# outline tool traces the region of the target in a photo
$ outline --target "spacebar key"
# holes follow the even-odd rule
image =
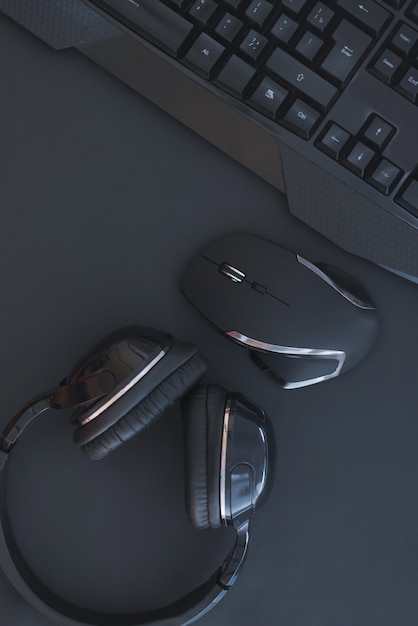
[[[332,84],[322,78],[317,74],[282,50],[277,48],[266,62],[266,67],[299,91],[304,95],[318,104],[326,109],[338,91]]]
[[[94,0],[95,4],[107,11],[122,22],[150,41],[169,53],[176,56],[180,47],[193,28],[192,24],[167,6],[156,0]]]

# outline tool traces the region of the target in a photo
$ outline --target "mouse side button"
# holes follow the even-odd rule
[[[298,262],[305,267],[310,270],[341,295],[355,306],[362,309],[371,310],[375,310],[375,307],[367,293],[358,284],[354,284],[354,281],[348,277],[328,266],[323,264],[319,265],[312,263],[300,255],[297,255]]]

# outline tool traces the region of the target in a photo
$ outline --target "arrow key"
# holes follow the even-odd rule
[[[345,164],[349,169],[359,176],[364,177],[366,169],[374,157],[376,153],[370,148],[363,143],[359,141],[355,145],[349,154],[346,159]]]
[[[363,133],[363,137],[367,139],[377,147],[382,149],[387,142],[392,137],[395,132],[395,128],[376,115],[371,115],[367,121]]]
[[[382,159],[370,178],[370,183],[380,191],[386,195],[388,195],[392,190],[394,186],[401,176],[402,172],[398,167],[386,159]]]
[[[317,147],[336,160],[340,159],[342,150],[349,140],[351,136],[348,132],[336,124],[332,123],[326,132],[318,142]]]

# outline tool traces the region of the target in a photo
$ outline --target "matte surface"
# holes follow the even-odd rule
[[[267,345],[320,350],[344,351],[343,373],[359,363],[375,344],[378,328],[375,310],[368,310],[355,305],[297,258],[294,253],[263,238],[250,236],[246,233],[234,233],[210,244],[191,262],[180,283],[181,290],[202,315],[223,334],[235,332]],[[294,380],[311,379],[336,368],[336,361],[330,369],[326,362],[318,369],[318,360],[312,360],[312,368],[305,362],[298,377],[296,364],[293,368],[296,372]],[[218,270],[224,264],[228,264],[242,272],[243,280],[237,282],[227,278]],[[276,357],[278,374],[287,381],[286,372],[288,368],[281,369],[283,361],[296,362],[293,357]],[[340,289],[350,290],[349,278],[338,278]]]
[[[74,363],[101,336],[127,323],[158,326],[183,340],[195,342],[210,364],[205,380],[245,393],[267,411],[275,424],[278,459],[271,497],[254,519],[248,561],[234,589],[215,611],[201,619],[202,626],[272,624],[283,626],[416,626],[418,613],[417,449],[418,423],[416,412],[417,287],[340,251],[288,215],[284,196],[162,113],[74,51],[54,52],[3,17],[0,21],[0,62],[2,85],[0,128],[1,216],[0,242],[1,256],[2,419],[4,424],[26,399],[61,380]],[[148,431],[102,462],[90,463],[73,444],[66,416],[51,412],[33,425],[16,449],[10,468],[10,512],[20,547],[43,581],[70,601],[101,610],[136,610],[164,604],[201,581],[223,559],[232,538],[228,531],[194,531],[185,516],[181,421],[178,409],[171,411]],[[191,258],[212,239],[237,228],[268,237],[313,260],[334,263],[363,282],[379,310],[381,333],[377,347],[360,366],[336,380],[298,391],[281,391],[253,365],[242,349],[221,337],[200,318],[178,289],[178,281]],[[34,612],[0,575],[0,622],[9,626],[48,626],[49,622]]]

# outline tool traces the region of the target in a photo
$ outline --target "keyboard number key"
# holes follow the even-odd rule
[[[285,126],[304,139],[309,139],[320,116],[319,112],[314,109],[301,100],[297,99],[280,122]]]
[[[289,93],[285,88],[277,84],[271,78],[265,77],[248,102],[251,106],[270,118],[275,119],[279,109],[285,100]]]

